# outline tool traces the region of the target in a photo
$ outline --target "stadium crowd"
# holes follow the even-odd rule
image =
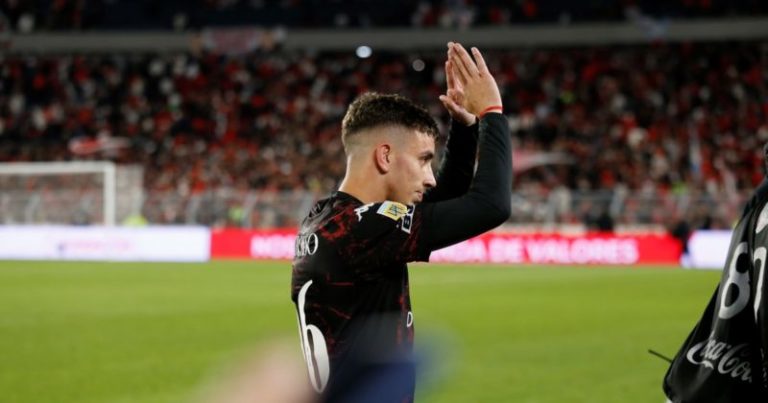
[[[0,161],[47,161],[108,158],[121,163],[138,163],[145,167],[145,186],[149,193],[171,192],[186,197],[215,189],[271,192],[304,189],[319,195],[334,189],[343,172],[345,163],[339,137],[340,121],[349,102],[363,91],[399,92],[427,106],[446,130],[447,116],[437,98],[444,91],[443,52],[375,53],[366,59],[345,53],[279,52],[235,56],[178,54],[174,55],[0,56]],[[727,227],[739,208],[743,189],[750,189],[763,177],[761,146],[768,138],[768,98],[763,44],[753,43],[677,44],[581,49],[490,51],[487,58],[497,75],[515,141],[516,194],[562,206],[549,221],[577,222],[615,206],[584,204],[580,210],[568,206],[570,194],[581,192],[640,195],[622,201],[621,211],[609,214],[620,222],[662,222],[670,216],[655,216],[666,207],[652,201],[670,194],[717,200],[716,207],[731,215],[712,214],[712,205],[687,210],[703,212],[692,220],[708,220],[707,226]],[[150,220],[162,222],[181,219],[158,216]]]
[[[588,2],[576,2],[564,0],[392,0],[386,1],[366,0],[163,0],[9,0],[0,3],[0,25],[22,33],[46,30],[110,30],[173,29],[177,30],[198,29],[211,26],[236,26],[249,25],[297,27],[444,27],[460,27],[539,23],[570,23],[604,21],[623,21],[639,14],[658,19],[684,19],[731,16],[736,17],[768,14],[768,4],[759,0],[673,0],[669,1],[641,0],[592,0]]]

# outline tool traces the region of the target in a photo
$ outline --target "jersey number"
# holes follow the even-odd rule
[[[768,250],[764,247],[760,247],[754,252],[754,256],[753,258],[755,262],[760,261],[760,264],[758,268],[759,273],[754,304],[754,309],[755,319],[757,323],[758,314],[762,298],[765,272],[766,261]]]
[[[749,278],[749,268],[744,268],[742,272],[737,269],[740,255],[748,255],[748,246],[745,241],[737,245],[728,267],[727,278],[720,295],[720,307],[717,315],[722,319],[729,319],[735,316],[743,310],[747,305],[751,294]],[[753,263],[760,262],[757,271],[758,278],[754,303],[755,320],[761,303],[766,261],[768,251],[764,246],[756,249],[752,258]],[[735,299],[727,297],[735,294]]]
[[[301,289],[298,298],[298,313],[300,336],[304,358],[308,368],[310,380],[314,389],[319,393],[323,391],[327,384],[330,372],[329,358],[325,339],[320,329],[314,325],[306,323],[306,316],[304,310],[306,294],[313,281],[309,280]]]

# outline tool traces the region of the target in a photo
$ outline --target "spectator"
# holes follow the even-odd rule
[[[334,188],[344,170],[338,123],[347,103],[362,91],[399,92],[426,105],[436,114],[442,113],[434,101],[442,90],[441,55],[430,52],[407,54],[377,53],[366,60],[344,53],[272,52],[235,56],[177,54],[173,55],[4,56],[0,71],[0,161],[55,161],[77,159],[104,159],[144,165],[147,194],[174,194],[187,205],[204,206],[203,196],[226,188],[240,196],[251,190],[270,193],[307,188],[320,195]],[[579,49],[490,52],[503,94],[516,148],[535,162],[563,154],[573,160],[564,164],[532,163],[515,177],[516,194],[559,209],[551,215],[529,208],[530,216],[514,214],[518,219],[573,221],[580,208],[563,209],[563,202],[576,204],[584,192],[607,192],[609,200],[618,198],[616,189],[624,189],[635,197],[610,213],[621,224],[641,222],[663,225],[669,217],[661,214],[660,201],[692,194],[709,204],[691,208],[709,212],[691,220],[692,227],[729,228],[744,191],[759,182],[763,161],[759,145],[768,140],[768,96],[758,42],[679,44]],[[240,211],[220,202],[212,214],[192,218],[205,224],[241,222],[251,226],[258,216],[276,225],[292,225],[285,218]],[[145,215],[150,222],[169,223],[186,221],[184,209],[154,205]],[[547,201],[552,190],[559,196]]]

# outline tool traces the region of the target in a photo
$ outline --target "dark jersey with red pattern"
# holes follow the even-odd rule
[[[335,192],[332,196],[317,203],[301,226],[293,276],[293,289],[297,299],[301,330],[314,325],[320,332],[302,331],[305,358],[309,357],[312,384],[319,391],[325,389],[330,377],[330,369],[346,369],[350,372],[341,377],[335,372],[332,387],[339,383],[347,387],[360,371],[382,361],[404,363],[409,361],[414,333],[406,261],[427,260],[429,255],[420,233],[424,211],[430,209],[430,205],[407,206],[391,201],[366,205],[344,192]],[[326,346],[327,356],[321,352],[322,343]]]
[[[471,128],[452,129],[444,159],[437,178],[437,186],[425,195],[424,203],[408,206],[392,201],[365,204],[351,195],[339,191],[318,202],[302,222],[297,236],[292,278],[292,299],[296,304],[302,348],[312,385],[324,402],[409,402],[413,400],[415,377],[412,349],[414,337],[414,320],[410,299],[407,262],[428,260],[431,251],[465,240],[497,226],[509,217],[511,178],[511,153],[507,120],[500,115],[490,114]],[[479,152],[477,172],[473,171],[475,156]]]

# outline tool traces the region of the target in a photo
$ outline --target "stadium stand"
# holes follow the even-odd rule
[[[138,163],[145,167],[145,185],[150,195],[172,193],[184,198],[223,191],[244,194],[256,189],[265,194],[307,189],[316,196],[332,190],[343,173],[344,162],[338,136],[340,119],[348,102],[364,90],[400,92],[426,105],[444,123],[447,119],[436,98],[443,89],[442,52],[378,53],[365,60],[348,53],[304,51],[225,56],[212,54],[131,55],[127,54],[42,56],[28,55],[4,56],[0,73],[0,161],[47,161],[108,158],[119,163]],[[760,146],[768,137],[764,50],[759,42],[707,43],[491,52],[492,68],[502,72],[500,81],[515,139],[517,213],[514,219],[523,222],[595,222],[604,209],[619,223],[665,223],[671,213],[715,209],[710,218],[695,218],[713,227],[728,227],[741,200],[741,190],[753,187],[762,176]],[[197,222],[215,224],[229,219],[228,202],[217,202],[221,206],[206,213],[172,216],[149,212],[151,222]],[[268,225],[292,225],[290,217],[268,220]],[[226,223],[249,226],[265,225],[252,216],[250,222]],[[669,209],[660,209],[648,200],[664,200]],[[689,209],[691,199],[707,207]]]
[[[436,100],[443,88],[442,54],[432,42],[458,32],[484,43],[500,79],[515,144],[515,187],[512,224],[576,225],[605,229],[645,226],[664,228],[683,222],[693,228],[729,228],[736,218],[746,193],[762,176],[760,145],[768,139],[766,81],[768,51],[763,32],[768,5],[758,0],[591,1],[531,0],[318,1],[314,0],[168,0],[20,0],[0,3],[0,46],[9,50],[0,56],[0,162],[107,160],[144,169],[144,192],[131,197],[143,200],[135,213],[151,223],[196,223],[214,226],[267,227],[295,226],[298,214],[317,197],[333,189],[345,168],[337,132],[347,103],[363,91],[399,92],[427,106],[444,128],[448,117]],[[0,215],[0,223],[18,222],[18,217],[51,217],[33,212],[33,199],[13,199],[6,190],[0,197],[0,205],[24,211]],[[357,57],[336,28],[353,28],[376,48],[370,57]],[[54,190],[56,178],[21,179],[0,177],[2,189],[31,189],[41,181]],[[406,35],[415,27],[427,40],[406,48],[398,39],[381,41],[383,27],[392,35]],[[87,206],[59,212],[57,221],[84,224],[100,220],[83,214]],[[87,205],[99,205],[100,189],[90,181],[70,178],[61,180],[92,195]],[[536,27],[536,34],[526,41],[525,27]]]

